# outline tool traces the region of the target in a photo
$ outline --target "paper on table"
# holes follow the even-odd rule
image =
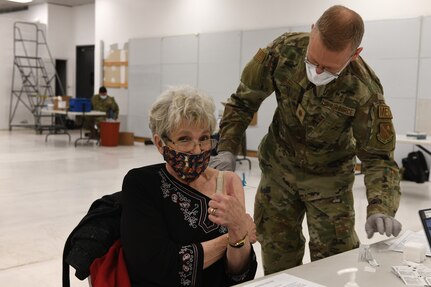
[[[283,273],[280,274],[276,275],[275,275],[263,280],[262,280],[245,285],[247,287],[324,287],[326,286],[311,282],[295,276]]]
[[[392,266],[392,271],[403,281],[405,285],[410,286],[427,286],[428,280],[431,279],[431,269],[421,264],[417,264],[414,266]]]
[[[410,242],[421,243],[425,245],[427,247],[426,256],[431,257],[431,251],[425,234],[423,230],[416,232],[410,231],[412,230],[407,230],[401,235],[397,238],[391,240],[391,245],[389,246],[389,250],[391,250],[399,252],[403,252],[405,243]]]

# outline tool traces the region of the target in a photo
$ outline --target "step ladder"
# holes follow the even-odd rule
[[[64,91],[55,68],[55,63],[51,55],[41,24],[20,21],[14,23],[14,52],[13,67],[9,116],[9,131],[14,127],[27,127],[35,129],[39,133],[52,128],[52,123],[44,124],[41,118],[48,117],[52,115],[42,113],[42,109],[46,107],[48,103],[53,103],[55,86],[57,80],[62,95],[64,95]],[[29,123],[27,119],[29,116],[33,118],[34,123]]]

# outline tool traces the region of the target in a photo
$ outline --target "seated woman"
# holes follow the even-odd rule
[[[192,87],[186,86],[167,89],[153,105],[150,111],[150,128],[153,134],[153,141],[166,163],[159,164],[133,169],[125,176],[122,189],[122,200],[121,237],[126,263],[132,286],[228,286],[240,283],[254,278],[257,266],[256,258],[251,243],[255,243],[255,226],[250,216],[246,214],[244,192],[240,178],[234,172],[222,172],[208,167],[211,150],[216,144],[216,140],[210,138],[215,126],[215,106],[213,100]]]

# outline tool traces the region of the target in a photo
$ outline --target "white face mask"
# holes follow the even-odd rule
[[[107,98],[107,95],[100,95],[100,97],[103,101],[104,100]]]
[[[333,74],[328,72],[324,70],[322,73],[318,74],[316,71],[316,66],[306,62],[306,71],[308,80],[317,86],[325,85],[338,78],[338,75]]]
[[[338,73],[334,74],[325,70],[324,69],[322,73],[318,74],[316,70],[319,67],[307,61],[309,60],[305,56],[306,72],[308,80],[317,86],[320,86],[325,85],[338,78],[341,73],[350,62],[350,61],[353,56],[353,53],[352,56],[350,56],[348,60]],[[307,56],[308,54],[308,47],[307,49]]]

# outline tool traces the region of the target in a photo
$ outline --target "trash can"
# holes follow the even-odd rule
[[[118,146],[119,140],[119,131],[120,123],[118,122],[113,122],[103,121],[99,123],[100,131],[100,145],[103,146]]]

